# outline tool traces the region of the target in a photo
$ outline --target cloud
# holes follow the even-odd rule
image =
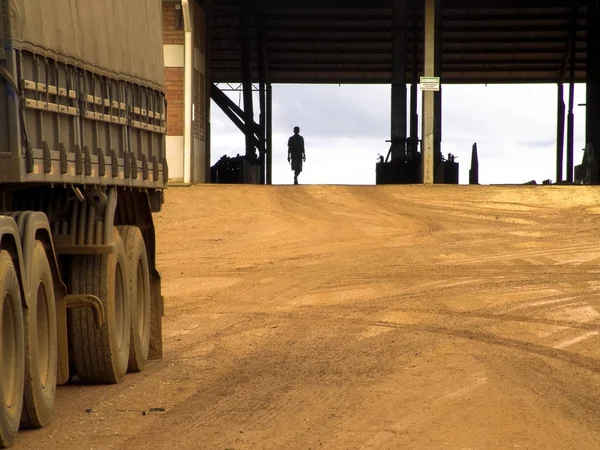
[[[298,125],[306,136],[318,137],[351,136],[358,134],[359,136],[380,137],[383,141],[389,133],[390,87],[386,86],[316,85],[312,86],[290,85],[276,85],[273,89],[273,94],[277,107],[276,112],[276,121],[283,128],[291,132],[294,126]]]
[[[543,148],[549,148],[556,145],[556,141],[555,140],[545,139],[532,139],[534,140],[529,140],[521,141],[516,143],[518,147]]]

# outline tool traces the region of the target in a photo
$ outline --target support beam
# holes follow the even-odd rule
[[[435,135],[435,114],[434,91],[423,91],[422,112],[422,124],[423,128],[422,135],[423,142],[422,147],[422,180],[423,184],[433,184],[434,180],[434,157]],[[424,26],[424,77],[431,77],[435,76],[435,55],[436,33],[436,10],[439,6],[439,0],[424,0],[425,5]]]
[[[272,86],[269,82],[266,87],[266,105],[267,111],[266,134],[266,146],[267,162],[266,167],[267,175],[267,179],[266,181],[268,185],[272,185],[272,174],[273,168],[272,155],[273,151],[272,140],[272,114],[273,110],[272,103]]]
[[[418,39],[414,39],[412,53],[412,68],[410,112],[410,135],[408,153],[408,158],[411,159],[415,158],[418,152],[419,135],[418,130],[418,105],[417,101],[419,77],[418,66],[418,52],[419,44]],[[414,26],[413,35],[418,37],[419,31],[419,9],[415,6],[413,6],[412,18]]]
[[[240,13],[242,58],[243,97],[244,101],[244,115],[246,124],[254,123],[254,114],[253,110],[251,61],[252,55],[250,45],[249,24],[251,9],[250,2],[245,1]],[[253,159],[256,155],[254,141],[254,137],[249,127],[246,127],[245,131],[246,141],[246,156]]]
[[[206,53],[205,62],[206,60],[205,68],[206,70],[204,91],[206,99],[205,101],[206,109],[205,122],[206,126],[205,137],[205,143],[206,153],[205,157],[206,165],[206,182],[213,182],[216,180],[212,180],[212,172],[211,168],[212,164],[212,136],[211,113],[211,99],[210,95],[212,83],[212,68],[210,62],[212,58],[212,52],[213,40],[211,39],[212,33],[213,14],[212,9],[212,0],[210,0],[204,3],[206,18],[206,28],[204,33],[204,37],[206,40]]]
[[[570,51],[569,76],[569,100],[567,122],[567,148],[566,181],[570,183],[574,182],[574,107],[575,85],[575,68],[576,46],[577,38],[575,26],[576,24],[576,18],[572,21],[570,30],[571,38],[570,42],[571,46]],[[576,14],[576,9],[574,15]]]
[[[253,140],[252,146],[257,148],[261,151],[264,151],[264,142],[262,142],[257,131],[259,130],[259,126],[253,121],[248,124],[245,121],[245,114],[226,94],[219,89],[216,85],[212,84],[211,87],[211,98],[244,135],[248,136],[249,133]]]
[[[595,160],[600,162],[600,2],[597,0],[591,1],[587,9],[587,22],[588,26],[587,35],[587,63],[586,86],[586,146],[592,144],[593,150],[595,154]]]
[[[556,182],[559,183],[563,181],[564,150],[565,114],[564,91],[564,87],[562,83],[558,83],[557,112],[557,149],[556,172]]]
[[[262,185],[266,184],[266,151],[265,153],[266,147],[265,143],[266,139],[266,75],[264,37],[262,29],[259,32],[259,97],[260,108],[259,129],[259,138],[262,142],[263,151],[260,152],[260,184]]]
[[[272,184],[272,157],[271,153],[272,145],[271,134],[272,120],[271,116],[272,112],[272,93],[269,74],[269,70],[266,35],[264,21],[262,13],[257,17],[258,29],[259,69],[260,114],[260,136],[261,136],[264,150],[261,154],[260,162],[261,178],[261,184]]]
[[[406,59],[407,53],[406,42],[407,29],[406,31],[407,0],[393,0],[393,16],[392,31],[393,35],[392,52],[391,122],[391,153],[392,161],[400,159],[404,160],[406,156],[407,120],[407,95],[406,80],[407,64]]]
[[[434,99],[434,157],[435,171],[438,165],[441,164],[442,158],[441,142],[442,140],[442,87],[440,84],[440,90],[433,93]],[[441,56],[442,50],[441,34],[442,20],[442,0],[438,0],[436,3],[435,18],[435,38],[434,61],[434,76],[441,77]]]

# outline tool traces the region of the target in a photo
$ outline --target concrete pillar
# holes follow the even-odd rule
[[[563,83],[558,83],[557,104],[557,149],[556,172],[556,183],[563,181],[563,168],[564,146],[565,109],[564,96],[564,90]]]
[[[406,4],[407,0],[394,0],[393,7],[393,21],[392,28],[393,32],[392,55],[391,131],[391,156],[392,160],[405,159],[405,155],[407,131],[407,99],[406,76],[407,68],[406,59],[406,15],[407,11]]]
[[[593,0],[588,4],[587,21],[588,26],[587,33],[587,46],[586,105],[586,144],[592,144],[594,151],[596,161],[600,160],[600,0]]]
[[[422,148],[422,180],[424,184],[433,184],[434,180],[434,157],[435,135],[435,114],[434,91],[423,91],[422,111],[422,137],[423,141]],[[439,6],[439,0],[424,0],[425,5],[424,22],[424,77],[435,77],[436,18],[436,10]]]

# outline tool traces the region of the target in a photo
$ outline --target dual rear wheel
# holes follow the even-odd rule
[[[106,384],[116,384],[125,376],[127,371],[138,372],[143,370],[148,356],[150,333],[150,286],[148,260],[145,243],[138,227],[122,226],[114,229],[115,254],[106,255],[86,255],[74,257],[71,266],[71,289],[74,294],[92,294],[100,298],[104,305],[104,323],[101,329],[96,328],[92,312],[87,309],[77,309],[70,311],[70,351],[76,375],[83,383]]]
[[[30,303],[29,308],[23,310],[21,292],[13,260],[7,251],[0,251],[0,432],[0,448],[8,447],[14,442],[19,426],[26,428],[40,428],[49,423],[54,409],[57,371],[57,339],[55,305],[55,300],[52,274],[43,242],[35,241],[30,267],[29,280]]]
[[[82,382],[103,384],[118,383],[128,371],[139,372],[144,369],[149,352],[151,300],[149,267],[145,242],[138,227],[123,226],[114,229],[115,254],[106,255],[92,255],[74,256],[70,268],[71,294],[95,294],[104,304],[103,326],[98,330],[92,312],[87,308],[69,310],[69,331],[70,353],[75,372]],[[13,445],[19,428],[40,428],[49,424],[54,409],[57,375],[57,334],[53,278],[44,243],[35,241],[29,273],[30,306],[24,310],[17,273],[12,257],[6,250],[0,250],[0,449]]]

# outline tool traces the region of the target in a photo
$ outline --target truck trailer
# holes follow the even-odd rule
[[[162,358],[161,316],[163,312],[160,277],[155,264],[155,233],[152,214],[161,210],[168,178],[165,147],[166,105],[163,76],[162,16],[160,0],[0,0],[0,32],[5,40],[0,52],[0,449],[14,444],[19,428],[39,428],[48,425],[52,418],[56,386],[72,381],[93,384],[119,383],[128,372],[143,370],[147,360]]]

